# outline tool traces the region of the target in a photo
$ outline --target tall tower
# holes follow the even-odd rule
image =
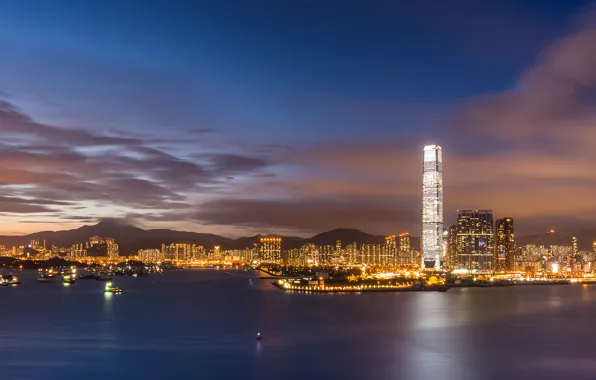
[[[458,269],[479,270],[489,270],[493,269],[494,249],[493,217],[491,210],[459,210],[457,222],[457,243]]]
[[[422,206],[421,231],[421,239],[422,257],[421,268],[433,268],[439,270],[441,266],[440,257],[442,252],[443,236],[443,187],[442,148],[437,145],[428,145],[424,147],[423,156]]]
[[[507,218],[498,219],[495,224],[495,253],[493,267],[495,271],[513,270],[514,266],[515,241],[514,238],[514,226],[512,218],[507,217]]]

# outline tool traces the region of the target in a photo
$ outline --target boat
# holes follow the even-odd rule
[[[105,293],[122,293],[122,289],[118,287],[113,287],[111,281],[108,281],[104,290]]]
[[[5,286],[10,285],[17,285],[21,283],[19,279],[16,275],[8,274],[10,275],[0,275],[0,279],[1,285]],[[5,283],[6,285],[3,284]]]
[[[46,274],[41,274],[37,279],[38,282],[54,282],[55,280],[55,276],[53,276]]]
[[[63,283],[68,284],[74,284],[76,280],[76,274],[64,274],[63,279]]]
[[[96,279],[98,276],[94,273],[86,273],[79,276],[79,279]]]
[[[256,339],[259,340],[261,339],[261,334],[259,333],[257,333],[257,335]]]

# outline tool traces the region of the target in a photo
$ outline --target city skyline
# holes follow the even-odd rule
[[[305,13],[288,4],[228,7],[191,5],[182,12],[162,4],[143,8],[132,2],[58,5],[6,1],[0,14],[0,48],[6,58],[0,62],[0,129],[5,137],[0,147],[0,214],[3,219],[2,234],[24,234],[40,230],[60,230],[115,217],[148,228],[172,228],[240,236],[252,233],[302,235],[337,227],[355,228],[381,234],[419,231],[419,150],[429,143],[441,144],[450,155],[445,164],[445,221],[455,221],[457,209],[491,209],[516,220],[516,234],[538,233],[550,229],[577,231],[594,224],[591,183],[596,179],[591,169],[594,116],[590,96],[596,81],[588,68],[596,65],[596,54],[590,48],[596,38],[595,19],[583,2],[547,3],[520,8],[515,1],[478,5],[456,2],[472,17],[465,22],[442,5],[428,1],[417,4],[309,4]],[[418,33],[420,24],[428,25],[425,33]]]

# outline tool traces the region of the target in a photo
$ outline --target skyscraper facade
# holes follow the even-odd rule
[[[423,151],[422,205],[421,234],[422,261],[421,268],[429,268],[440,269],[441,265],[440,258],[441,258],[443,239],[443,189],[442,148],[437,145],[426,145]]]
[[[514,238],[514,227],[512,218],[507,217],[507,218],[498,219],[495,224],[495,241],[494,266],[494,271],[499,271],[514,270],[515,241]]]
[[[261,263],[276,264],[281,264],[281,243],[282,239],[278,237],[261,237],[259,247],[259,258]]]
[[[451,225],[448,230],[447,243],[447,248],[448,266],[453,269],[458,267],[457,262],[458,264],[457,251],[457,225]]]
[[[383,252],[382,256],[381,265],[388,266],[397,264],[397,240],[396,235],[390,235],[385,237],[385,245],[383,248]]]
[[[493,220],[492,210],[459,210],[457,224],[457,256],[458,260],[457,269],[480,270],[489,270],[493,269],[494,247]]]

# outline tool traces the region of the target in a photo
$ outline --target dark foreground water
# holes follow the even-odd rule
[[[252,275],[239,272],[233,274],[212,270],[167,271],[165,275],[140,278],[118,277],[116,283],[126,291],[121,295],[104,295],[103,283],[84,279],[71,286],[37,283],[30,274],[24,274],[22,286],[0,288],[0,379],[280,379],[291,380],[315,379],[596,379],[596,286],[547,286],[518,288],[452,289],[445,293],[428,292],[351,295],[320,295],[286,294],[264,281],[248,280]],[[264,338],[258,343],[254,336],[260,331]]]

